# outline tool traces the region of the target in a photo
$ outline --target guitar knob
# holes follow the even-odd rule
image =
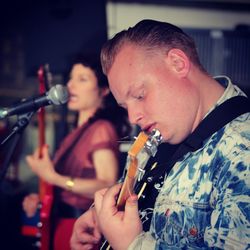
[[[153,178],[154,177],[148,177],[147,179],[148,183],[152,182]]]
[[[42,222],[38,222],[37,225],[38,228],[41,228],[42,226]]]
[[[157,145],[157,146],[161,143],[163,138],[162,137],[162,136],[159,130],[155,129],[151,132],[151,135],[150,135],[154,140]]]
[[[150,139],[146,142],[145,149],[151,156],[155,156],[156,152],[157,152],[157,148],[162,141],[162,136],[159,130],[155,129],[150,133],[149,138]]]
[[[40,241],[36,241],[33,245],[35,247],[39,248],[40,250],[41,246],[41,242]]]

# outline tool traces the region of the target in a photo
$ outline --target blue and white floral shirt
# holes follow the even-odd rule
[[[129,250],[136,249],[148,250],[151,249],[231,249],[237,250],[244,249],[250,249],[250,176],[249,172],[250,168],[250,113],[246,113],[233,120],[211,136],[202,148],[194,152],[187,153],[182,161],[176,163],[168,175],[165,179],[156,201],[150,226],[150,230],[139,235],[129,247]],[[244,94],[238,87],[232,84],[229,78],[222,76],[215,79],[227,88],[216,105],[220,104],[231,97]]]

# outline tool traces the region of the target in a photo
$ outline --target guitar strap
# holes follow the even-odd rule
[[[186,153],[195,151],[202,147],[206,139],[207,139],[213,134],[224,126],[231,121],[242,114],[250,112],[250,102],[248,98],[244,96],[236,96],[227,100],[223,103],[215,108],[212,112],[208,114],[194,131],[180,144],[178,146],[172,157],[168,161],[163,164],[161,162],[155,169],[151,169],[148,163],[146,167],[146,172],[141,181],[136,184],[135,191],[137,193],[139,193],[142,186],[145,183],[150,186],[154,185],[161,178],[168,174],[176,162],[180,160]],[[149,206],[153,208],[158,193],[154,195],[154,198],[150,192],[150,199],[146,202],[147,198],[143,203],[142,201],[142,206]],[[140,199],[139,201],[139,207],[140,205]]]

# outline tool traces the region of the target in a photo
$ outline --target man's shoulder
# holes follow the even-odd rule
[[[202,155],[209,155],[212,162],[216,162],[215,165],[219,164],[224,166],[228,165],[229,169],[234,169],[233,165],[240,163],[245,165],[249,164],[250,158],[250,113],[246,113],[236,118],[214,134],[207,142]]]
[[[213,165],[221,164],[225,164],[226,162],[237,161],[241,158],[241,161],[245,161],[249,160],[250,154],[250,113],[246,113],[236,118],[232,121],[227,124],[222,128],[216,132],[206,141],[201,149],[197,151],[196,156],[200,158],[202,162],[207,162],[207,164],[216,163]]]
[[[235,119],[225,126],[224,135],[224,139],[234,145],[244,144],[248,149],[249,151],[250,147],[250,113],[246,113],[242,115],[241,115]]]

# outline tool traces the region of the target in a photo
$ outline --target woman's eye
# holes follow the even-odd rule
[[[84,82],[88,79],[85,78],[79,78],[79,81]]]

